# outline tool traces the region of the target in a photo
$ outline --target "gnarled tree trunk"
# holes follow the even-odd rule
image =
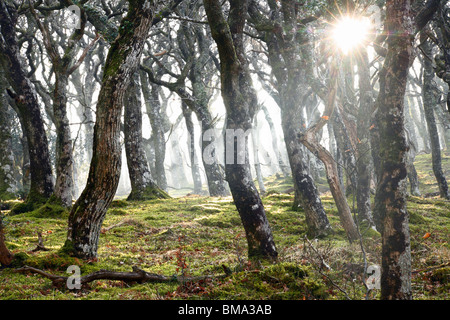
[[[380,74],[380,89],[376,104],[377,109],[376,120],[379,135],[378,148],[381,162],[377,173],[378,179],[374,210],[374,221],[382,236],[381,295],[381,299],[395,300],[400,299],[411,299],[411,259],[408,215],[406,207],[406,189],[407,179],[406,160],[407,146],[404,125],[404,99],[408,72],[413,52],[413,29],[411,17],[410,0],[392,0],[387,2],[385,30],[389,36],[387,40],[388,49],[384,64]]]
[[[153,12],[151,1],[139,0],[130,2],[127,16],[122,20],[119,35],[111,46],[105,64],[101,88],[98,99],[96,114],[96,123],[94,129],[93,154],[87,183],[84,190],[70,212],[67,238],[64,249],[81,258],[87,259],[96,257],[101,226],[108,208],[114,197],[119,182],[121,162],[120,127],[120,120],[124,96],[131,78],[137,70],[145,40],[152,24]]]
[[[251,128],[251,124],[257,108],[257,101],[255,92],[253,88],[244,49],[243,34],[248,8],[248,1],[236,0],[230,0],[230,10],[228,20],[224,16],[222,6],[218,0],[203,0],[211,32],[218,48],[221,65],[221,83],[222,95],[227,113],[226,125],[227,133],[245,132]],[[276,259],[278,255],[262,201],[253,181],[248,160],[248,139],[240,137],[246,141],[239,144],[239,138],[235,136],[227,140],[225,151],[227,160],[225,164],[226,177],[237,209],[240,215],[246,234],[248,246],[248,255],[251,260],[263,259],[272,260]],[[238,161],[245,157],[243,162]]]

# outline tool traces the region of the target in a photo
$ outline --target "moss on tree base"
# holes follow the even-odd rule
[[[149,186],[143,190],[135,191],[131,191],[127,199],[127,201],[141,201],[159,199],[167,199],[171,198],[169,194],[163,190],[157,187]]]

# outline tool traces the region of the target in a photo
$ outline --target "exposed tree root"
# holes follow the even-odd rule
[[[211,279],[221,279],[227,277],[229,273],[222,275],[210,275],[189,277],[187,276],[166,276],[147,272],[134,266],[132,268],[133,272],[119,272],[107,270],[100,270],[81,277],[80,275],[79,282],[82,287],[91,282],[97,280],[110,280],[143,283],[160,283],[177,282],[179,283],[194,282]],[[68,286],[67,285],[69,277],[51,274],[36,268],[28,266],[25,266],[14,270],[14,272],[23,273],[29,273],[29,272],[38,274],[51,280],[53,285],[54,286],[61,289]],[[69,278],[73,279],[73,276]]]

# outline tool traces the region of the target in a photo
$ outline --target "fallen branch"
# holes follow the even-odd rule
[[[422,269],[414,270],[413,269],[412,274],[414,274],[422,272],[426,272],[442,268],[449,266],[450,266],[450,262],[449,262],[436,266],[434,266]]]
[[[227,274],[214,276],[213,275],[186,277],[180,276],[166,276],[147,272],[134,266],[132,268],[133,272],[119,272],[107,270],[100,270],[81,277],[79,283],[83,286],[90,282],[97,280],[108,280],[143,283],[160,283],[179,282],[177,283],[196,282],[211,279],[221,279],[227,277]],[[21,268],[15,269],[14,272],[21,273],[35,273],[47,278],[52,281],[53,286],[60,288],[66,286],[69,279],[69,277],[51,274],[36,268],[28,266],[25,266]]]

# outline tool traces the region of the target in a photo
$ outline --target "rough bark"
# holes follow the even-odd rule
[[[411,299],[411,258],[409,224],[408,213],[406,207],[406,181],[407,177],[406,160],[407,146],[404,127],[404,101],[408,72],[413,52],[412,50],[413,30],[410,0],[391,0],[386,3],[386,18],[385,29],[389,36],[387,40],[388,47],[386,57],[380,75],[380,88],[376,103],[377,111],[376,120],[379,136],[378,143],[381,163],[379,167],[377,188],[375,197],[374,216],[375,223],[382,236],[381,296],[384,300]]]
[[[251,128],[251,124],[257,108],[256,94],[252,85],[244,50],[243,34],[248,8],[248,1],[241,1],[231,0],[228,20],[224,16],[222,6],[218,0],[204,0],[204,5],[212,35],[218,48],[221,65],[221,85],[222,95],[227,112],[226,125],[227,131],[235,133],[240,130],[245,132]],[[225,165],[226,177],[237,209],[240,215],[246,234],[248,246],[248,255],[250,260],[256,260],[261,259],[274,260],[278,255],[262,201],[252,179],[248,159],[247,138],[243,146],[238,140],[236,136],[226,142],[225,154],[232,157],[233,161],[226,161]],[[246,160],[242,163],[237,162],[242,154]]]
[[[55,88],[53,94],[53,112],[55,121],[56,133],[56,178],[54,194],[56,201],[60,202],[64,207],[72,207],[72,198],[74,185],[73,176],[73,166],[74,162],[72,150],[72,140],[69,122],[67,114],[68,76],[63,74],[56,73],[56,77]]]
[[[121,162],[120,123],[124,95],[131,77],[137,70],[144,43],[152,24],[153,8],[148,0],[130,1],[127,16],[122,20],[119,35],[111,46],[105,64],[101,88],[98,99],[96,113],[96,123],[94,129],[93,154],[87,183],[84,190],[70,212],[67,238],[64,249],[81,258],[87,259],[96,257],[101,226],[108,208],[114,197],[119,182]]]

